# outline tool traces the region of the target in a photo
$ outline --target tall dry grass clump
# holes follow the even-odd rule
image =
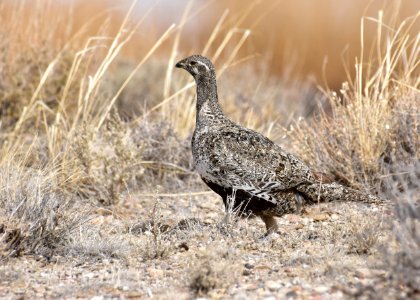
[[[339,92],[328,90],[324,91],[330,105],[330,113],[323,112],[316,120],[309,122],[301,121],[296,123],[288,133],[296,152],[315,168],[331,174],[340,181],[358,188],[364,188],[368,186],[377,186],[379,191],[385,176],[391,176],[395,166],[403,164],[410,165],[419,157],[419,82],[419,48],[420,36],[411,30],[419,23],[419,13],[394,26],[385,23],[381,11],[377,19],[362,18],[362,51],[355,64],[356,76],[343,84]],[[363,30],[365,22],[377,22],[376,44],[370,49],[366,49],[363,43]]]
[[[418,295],[418,287],[420,275],[419,255],[420,245],[420,215],[419,211],[420,197],[419,148],[420,144],[419,67],[420,35],[413,29],[418,25],[420,12],[396,25],[386,24],[380,11],[378,18],[362,18],[362,54],[355,60],[356,76],[343,84],[339,92],[323,90],[330,103],[330,113],[324,112],[316,119],[308,122],[304,120],[297,121],[288,132],[294,150],[315,168],[331,174],[337,179],[349,185],[362,189],[373,189],[369,192],[381,193],[382,197],[393,201],[394,207],[392,222],[393,236],[387,242],[383,252],[391,280],[387,288],[404,287],[408,296]],[[377,23],[376,45],[371,49],[363,48],[363,28],[366,21]]]
[[[118,87],[108,81],[112,63],[116,61],[124,46],[128,43],[143,20],[133,24],[129,19],[134,9],[135,1],[120,25],[119,31],[114,35],[109,35],[106,20],[95,36],[84,36],[85,31],[89,29],[89,22],[76,31],[71,26],[74,16],[70,13],[66,15],[60,5],[56,6],[53,1],[36,1],[36,4],[27,4],[24,0],[2,4],[2,15],[12,12],[15,17],[2,19],[2,33],[5,49],[2,63],[5,67],[2,75],[5,79],[1,97],[2,111],[2,162],[13,161],[26,167],[43,168],[47,166],[60,170],[57,175],[60,188],[74,190],[96,176],[96,169],[101,168],[118,182],[122,180],[120,175],[115,175],[115,167],[95,166],[96,162],[106,156],[110,159],[114,156],[123,157],[123,161],[129,161],[134,154],[123,153],[134,149],[138,152],[138,145],[131,145],[127,138],[128,128],[118,128],[123,123],[116,114],[111,114],[115,103],[123,89],[134,74],[154,52],[170,34],[174,27],[170,27],[156,42],[150,50],[131,71],[127,78]],[[31,36],[30,30],[36,30],[40,27],[36,34],[39,38],[31,40],[16,37]],[[29,48],[33,50],[33,57],[26,52]],[[37,8],[34,13],[29,9]],[[61,18],[55,17],[58,13]]]
[[[174,26],[168,28],[139,62],[120,86],[112,86],[107,82],[106,77],[121,51],[131,38],[144,19],[132,24],[129,20],[134,8],[133,3],[115,35],[107,35],[107,19],[94,36],[86,36],[85,31],[91,26],[89,22],[76,31],[72,26],[74,16],[52,1],[39,1],[30,4],[25,1],[8,1],[0,3],[0,35],[2,40],[0,106],[1,125],[0,150],[2,219],[3,231],[2,241],[8,255],[23,252],[38,252],[38,244],[52,249],[66,239],[74,229],[87,220],[90,208],[83,204],[83,199],[90,198],[107,203],[116,202],[130,178],[143,169],[138,164],[142,146],[135,144],[130,137],[130,127],[124,124],[116,113],[112,113],[115,102],[130,79],[170,34]],[[136,173],[130,172],[136,162]]]
[[[2,165],[0,172],[0,183],[1,187],[0,198],[0,261],[5,257],[36,253],[49,259],[56,251],[60,252],[69,240],[71,236],[79,226],[85,223],[91,218],[89,206],[76,198],[57,189],[57,174],[53,169],[42,170],[24,169],[12,163],[8,165]]]

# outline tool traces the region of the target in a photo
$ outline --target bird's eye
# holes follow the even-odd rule
[[[191,60],[190,65],[196,65],[198,63],[196,61],[192,61]]]

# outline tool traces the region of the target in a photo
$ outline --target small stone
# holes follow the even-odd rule
[[[374,275],[379,275],[379,274],[373,270],[365,268],[362,268],[355,271],[355,276],[361,279],[367,278],[371,278],[376,276]]]
[[[270,270],[270,271],[272,270],[271,267],[270,267],[266,265],[259,265],[255,267],[255,270],[262,271]]]
[[[233,300],[244,300],[249,299],[248,295],[246,293],[242,292],[238,293],[237,293],[233,295]]]
[[[153,268],[148,268],[148,273],[150,277],[154,279],[158,279],[163,277],[164,273],[162,270]]]
[[[324,213],[320,213],[318,214],[314,214],[310,216],[315,222],[325,221],[329,219],[329,215]]]
[[[274,292],[280,290],[282,287],[281,283],[274,281],[270,281],[272,280],[268,281],[267,281],[265,285],[269,290]]]
[[[303,229],[304,227],[304,225],[300,223],[296,225],[295,225],[294,229],[295,227],[295,230]]]
[[[253,269],[254,267],[255,266],[249,263],[245,263],[244,267],[248,269]]]
[[[300,223],[298,222],[302,221],[302,217],[299,215],[293,214],[289,214],[284,217],[290,222],[293,223]]]
[[[258,289],[258,285],[254,283],[251,283],[247,285],[246,284],[245,289],[248,291],[256,290]]]
[[[178,245],[178,248],[182,251],[188,251],[189,249],[189,247],[187,243],[186,242],[182,242],[182,243]]]
[[[325,286],[317,286],[319,287],[315,287],[314,290],[316,293],[323,294],[327,293],[329,291],[329,287]]]
[[[331,216],[331,220],[335,221],[339,219],[341,217],[337,214],[333,213]]]
[[[242,275],[247,276],[251,275],[252,273],[250,270],[246,269],[244,271],[243,269]]]
[[[125,293],[125,297],[130,299],[135,298],[140,298],[144,295],[138,292],[131,292],[126,294]]]
[[[91,279],[95,277],[95,274],[91,272],[88,273],[84,274],[83,273],[83,277]]]
[[[289,299],[293,299],[298,297],[298,296],[297,292],[292,290],[292,291],[287,292],[286,294],[286,298]]]
[[[114,214],[112,213],[114,212],[109,209],[102,208],[98,208],[96,212],[98,214],[104,216],[108,216]]]
[[[308,225],[311,220],[309,218],[305,217],[303,217],[301,222],[302,222],[303,225]]]

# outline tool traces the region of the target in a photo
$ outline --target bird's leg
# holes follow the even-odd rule
[[[260,217],[264,222],[266,226],[267,231],[267,235],[277,232],[279,228],[278,227],[277,223],[274,217],[273,216],[261,215]]]

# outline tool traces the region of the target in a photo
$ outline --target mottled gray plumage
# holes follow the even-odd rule
[[[326,202],[338,200],[347,201],[378,202],[377,198],[332,182],[325,182],[304,163],[261,134],[235,124],[224,115],[219,105],[218,100],[215,69],[210,60],[200,55],[194,55],[177,62],[176,67],[185,69],[194,77],[197,87],[197,103],[196,126],[192,140],[192,152],[196,169],[206,184],[223,198],[226,208],[231,204],[233,209],[246,216],[253,215],[260,216],[265,223],[268,232],[276,231],[277,227],[274,217],[299,211],[301,206],[319,202]],[[232,199],[233,203],[229,204],[227,199]]]

